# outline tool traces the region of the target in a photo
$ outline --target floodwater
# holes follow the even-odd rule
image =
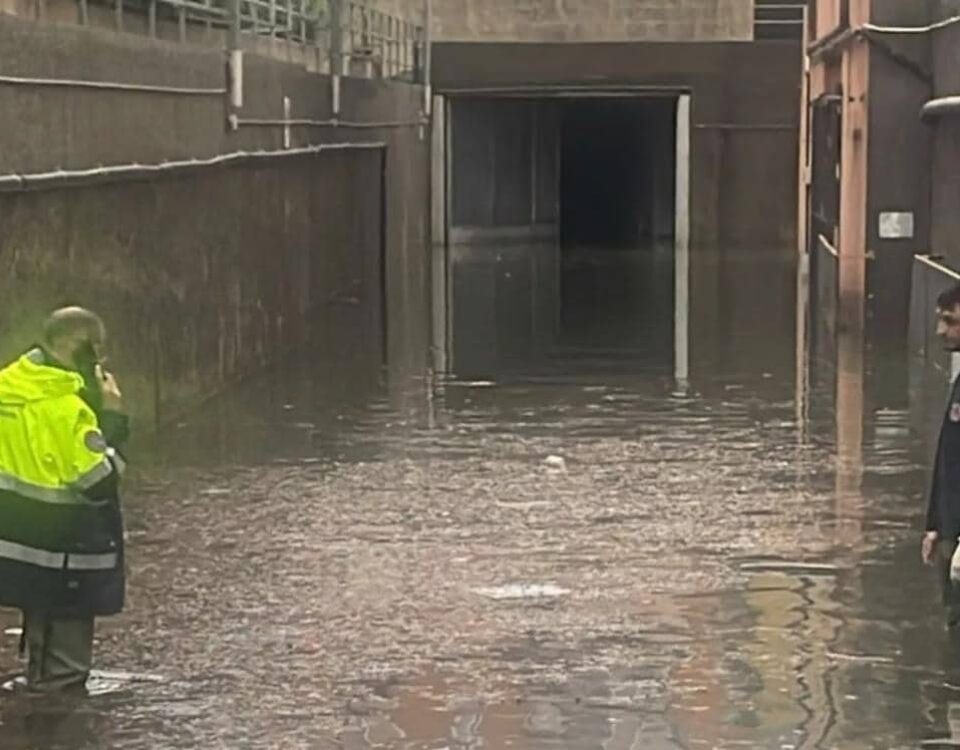
[[[930,439],[899,360],[861,362],[841,340],[836,355],[797,356],[795,276],[791,263],[730,258],[695,267],[690,383],[673,382],[670,296],[646,304],[610,287],[631,278],[669,289],[669,262],[653,257],[638,263],[605,255],[578,289],[571,267],[591,264],[581,256],[562,266],[506,252],[457,266],[455,289],[471,290],[475,302],[454,299],[454,376],[399,378],[298,359],[222,397],[142,455],[127,490],[130,572],[128,611],[99,625],[98,664],[109,672],[83,700],[0,696],[0,749],[322,748],[654,750],[680,748],[906,748],[960,745],[960,677],[952,668],[934,583],[917,559]],[[17,668],[13,632],[0,640],[0,671]],[[17,626],[15,614],[1,614],[0,631]],[[462,307],[488,305],[482,316]]]

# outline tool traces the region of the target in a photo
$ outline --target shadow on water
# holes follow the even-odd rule
[[[130,607],[98,630],[100,666],[162,677],[74,703],[0,697],[0,747],[7,748],[525,748],[905,748],[948,745],[960,736],[960,683],[942,627],[936,588],[918,562],[917,533],[931,437],[917,427],[917,410],[943,393],[905,393],[899,360],[863,361],[860,346],[841,340],[830,357],[796,348],[795,270],[790,262],[750,256],[700,260],[694,270],[690,390],[679,393],[672,381],[672,264],[659,257],[574,257],[565,267],[547,252],[507,248],[484,257],[471,250],[454,257],[454,367],[459,376],[391,381],[362,356],[354,368],[306,355],[210,404],[141,456],[129,491]],[[0,669],[14,669],[15,637],[7,636]]]

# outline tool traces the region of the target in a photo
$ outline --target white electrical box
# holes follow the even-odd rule
[[[881,239],[913,239],[915,230],[914,221],[914,214],[911,212],[881,212],[879,216],[879,235]]]

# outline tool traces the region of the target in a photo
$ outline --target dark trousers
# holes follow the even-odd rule
[[[92,665],[94,629],[94,618],[74,619],[55,619],[42,613],[24,612],[24,636],[27,654],[27,688],[32,691],[51,692],[84,686]]]

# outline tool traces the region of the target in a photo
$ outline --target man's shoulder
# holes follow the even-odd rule
[[[27,406],[32,407],[37,414],[41,414],[49,420],[60,423],[66,426],[87,425],[96,426],[98,421],[95,413],[89,405],[77,394],[64,394],[33,402]]]

